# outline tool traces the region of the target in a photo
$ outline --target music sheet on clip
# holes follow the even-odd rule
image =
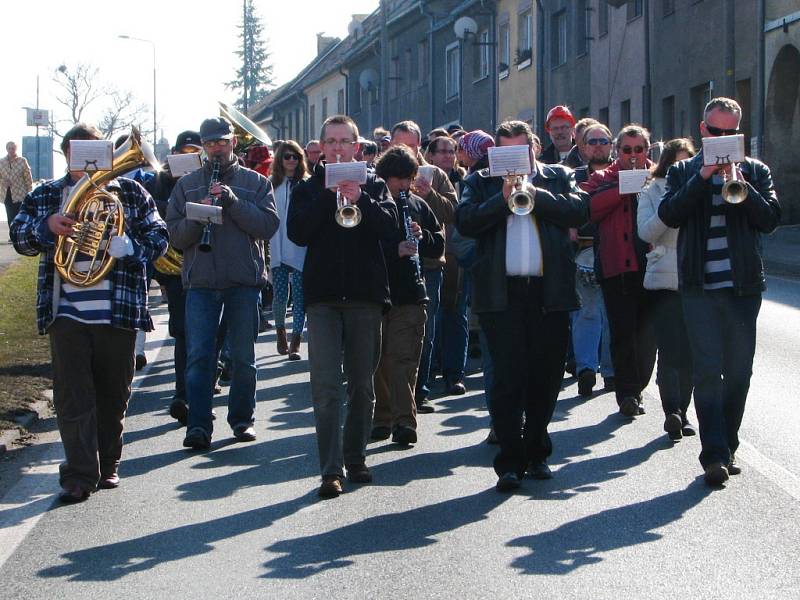
[[[200,153],[189,153],[185,154],[168,155],[167,160],[173,178],[179,178],[185,175],[193,172],[201,167],[202,165],[200,157]]]
[[[113,142],[109,140],[71,140],[70,145],[69,171],[85,171],[89,172],[98,171],[108,171],[112,170],[113,164]]]
[[[527,175],[531,173],[530,150],[528,145],[516,145],[514,146],[508,146],[492,147],[488,148],[488,155],[490,175],[504,177],[510,174],[517,175]]]
[[[645,185],[650,172],[646,169],[632,169],[628,170],[619,170],[619,192],[622,194],[628,194],[639,193]]]
[[[325,166],[325,188],[335,188],[341,183],[347,181],[352,181],[362,185],[366,183],[367,179],[367,163],[364,161],[353,161],[355,162],[335,163],[327,163]]]
[[[745,158],[744,134],[736,134],[738,135],[707,137],[702,138],[703,150],[703,162],[705,166],[743,162]]]

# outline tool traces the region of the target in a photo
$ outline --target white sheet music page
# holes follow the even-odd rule
[[[497,146],[488,148],[488,155],[490,175],[504,177],[510,174],[517,175],[527,175],[531,173],[530,150],[528,145],[515,145],[513,146]]]
[[[626,194],[639,193],[645,185],[650,172],[646,169],[632,169],[628,170],[619,170],[619,192],[622,194]]]
[[[367,163],[364,161],[353,161],[355,162],[335,163],[326,163],[325,168],[325,188],[335,188],[341,183],[347,181],[352,181],[362,185],[366,183],[367,179]]]
[[[109,140],[74,140],[70,141],[69,171],[85,171],[89,172],[98,171],[110,171],[113,166],[113,142]]]
[[[702,138],[703,150],[703,161],[705,166],[743,162],[745,158],[744,134],[738,134],[727,136],[711,136]]]
[[[200,153],[188,153],[184,154],[167,155],[167,160],[173,178],[179,178],[200,168],[202,165],[200,157]]]

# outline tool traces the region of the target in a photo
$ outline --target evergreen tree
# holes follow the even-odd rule
[[[234,52],[241,59],[241,67],[236,72],[236,78],[226,84],[227,88],[239,91],[240,95],[233,104],[244,113],[266,95],[270,88],[274,87],[272,71],[273,67],[269,60],[270,56],[266,41],[263,37],[263,25],[253,6],[253,0],[243,0],[243,13],[239,36],[241,43],[240,49]]]

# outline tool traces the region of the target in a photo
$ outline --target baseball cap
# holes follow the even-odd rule
[[[178,134],[173,150],[177,151],[187,146],[192,146],[200,149],[202,145],[201,137],[199,133],[195,131],[187,130]]]
[[[200,128],[200,136],[203,143],[210,141],[222,139],[231,139],[233,136],[233,131],[231,123],[223,117],[213,117],[203,121]]]
[[[549,131],[549,124],[552,119],[557,118],[564,119],[570,122],[573,127],[575,125],[576,121],[573,115],[567,106],[561,105],[557,105],[548,112],[545,122],[545,129]]]

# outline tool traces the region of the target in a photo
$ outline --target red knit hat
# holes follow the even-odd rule
[[[552,119],[557,118],[564,119],[570,122],[573,127],[575,125],[576,121],[573,115],[567,106],[561,105],[557,105],[548,112],[545,122],[545,130],[549,132],[549,124]]]

